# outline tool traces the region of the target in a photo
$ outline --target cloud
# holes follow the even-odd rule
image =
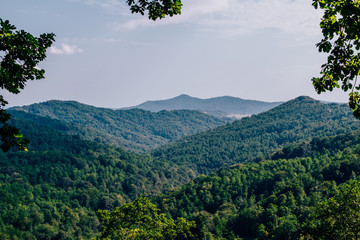
[[[60,48],[56,47],[51,47],[49,48],[49,52],[50,54],[59,55],[70,55],[83,52],[84,51],[75,45],[64,44],[66,43],[63,44],[62,43]]]
[[[204,29],[211,31],[221,31],[231,35],[243,34],[266,29],[276,29],[285,32],[299,34],[313,35],[318,33],[319,17],[312,5],[310,0],[244,0],[240,1],[234,0],[228,0],[228,8],[211,14],[207,14],[197,21],[196,23]]]
[[[113,14],[124,15],[130,15],[129,6],[128,8],[126,3],[125,5],[125,0],[69,0],[67,1],[73,2],[77,2],[90,6],[98,7],[104,10],[109,13]]]
[[[180,16],[168,17],[160,21],[153,22],[142,16],[134,15],[127,18],[121,22],[112,23],[111,26],[114,30],[133,30],[138,28],[151,27],[173,24],[184,24],[196,26],[203,31],[219,32],[225,35],[239,35],[246,34],[265,29],[275,29],[294,34],[299,34],[308,36],[319,35],[319,30],[320,12],[312,7],[312,0],[195,0],[182,0],[184,6]]]
[[[315,10],[312,6],[312,0],[182,0],[183,7],[181,16],[168,17],[154,22],[139,14],[131,14],[125,0],[67,0],[73,2],[79,2],[86,5],[100,8],[110,14],[116,14],[119,20],[108,25],[115,31],[130,31],[142,28],[157,27],[167,25],[181,24],[194,26],[203,31],[216,32],[224,36],[235,36],[247,34],[266,29],[275,29],[287,33],[297,35],[301,38],[317,36],[321,34],[319,26],[321,11]]]

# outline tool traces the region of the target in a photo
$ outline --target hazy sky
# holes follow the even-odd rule
[[[10,106],[23,105],[54,99],[73,100],[96,106],[116,108],[136,105],[148,100],[166,99],[182,94],[203,98],[222,96],[230,96],[267,101],[285,101],[301,95],[305,95],[324,100],[346,102],[347,94],[340,91],[324,95],[317,95],[312,87],[311,78],[317,76],[326,57],[318,52],[315,45],[322,38],[319,26],[321,11],[313,9],[311,0],[183,0],[183,10],[181,15],[154,22],[141,15],[132,15],[124,0],[1,0],[0,18],[8,20],[18,28],[37,35],[46,32],[53,32],[57,35],[55,44],[48,52],[48,58],[40,66],[46,70],[46,79],[30,82],[19,95],[4,94]]]

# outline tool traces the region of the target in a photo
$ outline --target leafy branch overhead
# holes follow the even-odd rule
[[[127,0],[127,3],[130,7],[131,12],[134,13],[139,13],[143,15],[144,15],[146,11],[148,14],[149,19],[154,20],[161,19],[168,15],[169,16],[171,16],[181,14],[181,10],[182,6],[181,0],[150,0],[152,1],[146,0]]]
[[[323,39],[316,45],[320,52],[328,53],[327,63],[322,64],[321,77],[316,77],[312,79],[313,84],[318,94],[328,91],[331,91],[335,88],[340,88],[345,92],[350,91],[349,96],[349,105],[353,111],[355,117],[360,118],[360,94],[359,96],[360,85],[356,82],[360,71],[360,20],[360,0],[313,0],[313,5],[316,9],[320,8],[324,10],[324,14],[321,20],[320,26],[323,34]]]
[[[54,41],[55,34],[51,33],[41,34],[40,37],[35,37],[24,30],[16,31],[16,27],[10,24],[8,20],[4,21],[0,18],[0,56],[1,60],[0,65],[0,88],[14,94],[18,94],[25,86],[28,80],[35,80],[43,79],[45,71],[37,67],[38,64],[46,58],[46,49],[50,47]],[[0,94],[0,124],[1,122],[0,134],[2,143],[1,147],[3,151],[8,151],[11,147],[16,146],[20,149],[25,150],[27,142],[17,128],[11,126],[6,122],[11,118],[4,108],[8,102]]]

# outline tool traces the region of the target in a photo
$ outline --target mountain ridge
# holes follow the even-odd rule
[[[88,140],[94,140],[99,134],[105,142],[121,146],[136,152],[145,152],[164,144],[194,133],[226,124],[227,120],[221,119],[201,113],[197,111],[187,110],[161,111],[156,113],[140,109],[117,110],[105,108],[100,108],[84,104],[74,101],[68,101],[53,100],[49,101],[20,107],[15,107],[8,109],[9,112],[20,111],[40,116],[67,122],[77,126],[78,129],[82,126],[90,129],[90,132],[98,133]],[[31,120],[31,116],[24,116]]]

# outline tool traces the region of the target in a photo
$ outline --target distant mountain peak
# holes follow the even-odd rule
[[[182,94],[176,97],[173,98],[188,98],[192,99],[195,98],[191,96],[186,94]]]
[[[308,96],[300,96],[287,102],[288,103],[296,102],[307,103],[326,104],[345,104],[341,102],[334,102],[324,101],[318,100]]]
[[[228,96],[224,96],[205,99],[198,98],[190,96],[186,94],[182,94],[180,95],[169,99],[153,101],[148,101],[134,107],[132,108],[137,108],[146,110],[154,112],[165,110],[181,110],[179,109],[195,110],[212,115],[220,117],[247,116],[253,114],[257,114],[268,110],[279,105],[284,102],[266,102],[255,100],[247,100],[240,98]]]
[[[313,101],[319,101],[317,100],[316,100],[308,96],[300,96],[294,99],[297,99],[295,100],[306,101],[310,101],[308,100]]]

